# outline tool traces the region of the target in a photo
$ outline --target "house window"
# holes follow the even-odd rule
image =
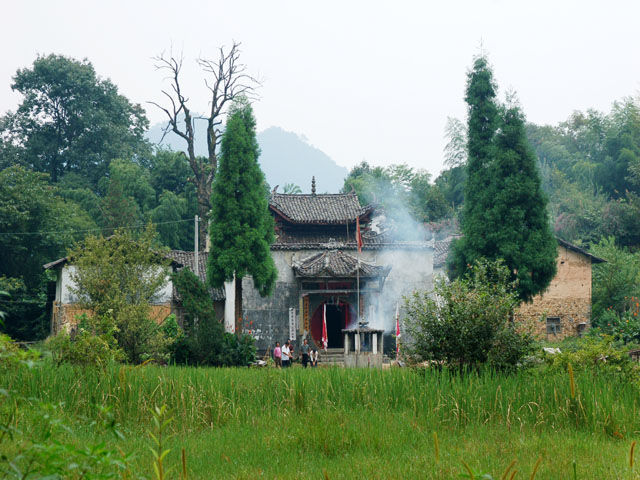
[[[549,334],[556,335],[562,332],[562,329],[560,317],[547,317],[546,322],[546,333]]]

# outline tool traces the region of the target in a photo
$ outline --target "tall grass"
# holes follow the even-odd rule
[[[509,431],[526,428],[534,431],[570,428],[602,433],[622,438],[640,429],[637,387],[588,372],[572,372],[571,379],[565,374],[546,375],[525,373],[506,377],[491,373],[461,375],[446,371],[395,369],[387,371],[361,369],[263,370],[162,367],[141,367],[115,366],[104,371],[67,366],[55,367],[46,363],[34,368],[0,372],[0,386],[21,396],[59,405],[59,410],[73,418],[92,419],[100,414],[95,405],[109,405],[118,422],[131,431],[143,431],[150,426],[148,412],[158,405],[166,405],[178,420],[172,427],[178,432],[189,432],[223,426],[231,422],[251,425],[257,421],[278,422],[290,415],[319,412],[330,416],[334,413],[393,413],[410,415],[419,423],[432,426],[432,430],[464,428],[469,425],[496,425]]]

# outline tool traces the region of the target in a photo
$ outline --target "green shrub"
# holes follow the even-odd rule
[[[463,367],[477,367],[487,363],[500,370],[513,369],[531,349],[532,338],[528,335],[517,331],[509,318],[518,304],[517,294],[513,284],[509,282],[509,272],[502,262],[478,261],[469,271],[467,276],[448,282],[442,278],[436,279],[434,292],[417,292],[405,300],[408,319],[407,324],[410,338],[406,350],[413,360],[442,362]]]
[[[110,344],[109,340],[101,336],[96,335],[87,330],[82,329],[72,338],[67,332],[62,332],[48,339],[45,344],[51,354],[53,361],[58,365],[65,363],[80,365],[95,366],[104,368],[110,363],[120,361],[123,359],[122,351]]]
[[[36,360],[40,358],[40,352],[31,349],[27,350],[22,350],[7,334],[0,334],[0,367],[5,368],[22,364],[32,365]]]
[[[224,346],[221,360],[223,365],[230,366],[246,366],[255,361],[256,352],[255,343],[253,337],[247,334],[237,334],[225,333],[224,338]]]
[[[140,233],[124,230],[116,230],[109,238],[89,236],[68,253],[77,269],[70,275],[77,286],[71,290],[78,296],[81,307],[94,312],[96,319],[92,320],[91,329],[95,335],[101,336],[108,333],[114,336],[130,363],[140,363],[151,359],[161,363],[166,361],[168,343],[158,325],[150,316],[150,306],[166,283],[168,261],[159,253],[155,243],[156,237],[155,229],[150,225]],[[101,325],[95,321],[106,323]]]
[[[560,354],[543,354],[547,372],[566,372],[570,364],[575,371],[591,370],[608,375],[620,376],[629,381],[640,384],[640,365],[633,361],[628,353],[629,348],[619,343],[614,342],[613,337],[605,335],[597,337],[595,335],[585,337],[571,349],[562,349]]]
[[[496,370],[505,371],[512,370],[518,366],[526,356],[532,353],[534,343],[532,338],[529,334],[516,331],[514,328],[506,327],[497,332],[492,346],[487,355],[487,362],[490,367]]]

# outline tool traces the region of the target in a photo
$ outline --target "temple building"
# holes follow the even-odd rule
[[[311,194],[283,194],[272,191],[269,208],[275,220],[276,240],[270,250],[279,272],[273,294],[263,299],[254,288],[251,278],[243,278],[242,319],[235,318],[236,309],[235,288],[231,283],[226,286],[225,326],[228,331],[240,329],[254,336],[259,351],[265,351],[274,346],[276,341],[282,343],[288,339],[298,343],[307,337],[312,345],[321,346],[323,318],[326,314],[328,349],[338,354],[344,350],[344,329],[351,329],[366,325],[390,332],[395,326],[395,313],[398,304],[402,308],[403,296],[417,289],[432,289],[433,251],[432,244],[424,241],[404,241],[394,238],[393,231],[386,230],[382,218],[371,204],[362,208],[355,193],[337,194],[316,194],[314,187]],[[359,253],[357,238],[359,224],[362,243]]]

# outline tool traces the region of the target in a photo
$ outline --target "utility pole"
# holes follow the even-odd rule
[[[194,271],[195,275],[199,278],[199,240],[198,235],[199,225],[198,227],[199,218],[196,213],[194,220]]]

